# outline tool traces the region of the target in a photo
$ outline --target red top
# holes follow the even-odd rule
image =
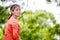
[[[19,38],[19,32],[20,28],[19,30],[19,25],[17,21],[14,17],[11,17],[8,21],[6,25],[5,32],[3,40],[17,40],[15,39]]]

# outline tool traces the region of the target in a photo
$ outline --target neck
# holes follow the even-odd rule
[[[12,15],[16,20],[17,18],[17,16],[13,15]]]

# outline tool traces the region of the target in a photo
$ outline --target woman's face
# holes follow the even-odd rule
[[[16,7],[12,13],[13,13],[13,15],[18,17],[19,15],[20,17],[20,7]]]

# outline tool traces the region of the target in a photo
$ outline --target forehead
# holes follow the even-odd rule
[[[20,6],[16,6],[15,10],[16,9],[20,9]]]
[[[20,7],[16,7],[15,10],[21,10]]]

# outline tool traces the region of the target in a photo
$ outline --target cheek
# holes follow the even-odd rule
[[[14,14],[17,15],[16,11]]]
[[[14,11],[14,13],[16,16],[20,16],[20,11]]]
[[[16,10],[14,13],[15,15],[19,15],[19,14]]]

